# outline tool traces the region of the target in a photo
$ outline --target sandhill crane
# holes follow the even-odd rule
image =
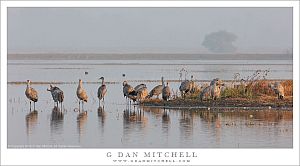
[[[273,84],[268,85],[272,88],[272,91],[273,89],[276,95],[277,95],[278,99],[283,99],[284,97],[284,88],[281,84],[280,82],[275,82],[274,86]]]
[[[61,104],[61,108],[62,108],[62,103],[64,99],[64,95],[63,91],[59,88],[55,86],[52,86],[50,83],[50,88],[47,89],[47,91],[50,91],[53,99],[57,106],[58,108],[58,103],[59,103]]]
[[[34,103],[34,111],[35,109],[35,102],[37,102],[38,100],[38,94],[36,90],[31,87],[30,88],[31,81],[29,80],[27,80],[27,87],[25,91],[26,98],[27,97],[30,101],[30,112],[31,110],[31,101],[33,101]]]
[[[128,97],[132,100],[133,100],[133,102],[137,101],[141,102],[142,101],[148,96],[148,92],[147,87],[142,87],[144,88],[141,88],[136,91],[135,90],[129,93]]]
[[[134,102],[137,100],[137,94],[138,92],[134,90],[132,91],[128,94],[128,98]],[[131,102],[130,101],[130,103],[131,103]]]
[[[134,86],[134,91],[139,91],[139,89],[143,88],[147,88],[145,84],[141,84],[137,85],[135,88]]]
[[[83,80],[79,79],[79,83],[77,89],[77,96],[79,100],[79,112],[80,110],[80,101],[82,101],[82,108],[83,110],[83,106],[84,102],[87,102],[88,98],[88,97],[85,90],[84,89],[82,83],[82,81]]]
[[[104,77],[100,77],[102,78],[98,78],[102,80],[102,84],[101,85],[98,89],[98,91],[97,95],[99,99],[99,105],[100,107],[100,102],[102,98],[104,102],[105,93],[106,95],[107,89],[104,81]]]
[[[137,93],[137,98],[139,102],[141,102],[148,96],[148,92],[147,87],[142,87],[144,88],[140,88]]]
[[[210,85],[202,90],[199,96],[199,97],[202,102],[205,98],[206,100],[210,98],[214,100],[218,99],[219,97],[220,99],[221,91],[221,86],[224,86],[224,82],[223,84],[222,81],[218,78],[213,79],[210,83]]]
[[[125,96],[127,100],[129,96],[129,92],[130,93],[135,90],[133,88],[131,85],[129,85],[127,81],[124,81],[123,84],[123,90],[124,98]]]
[[[211,94],[211,92],[212,86],[208,86],[204,88],[201,92],[199,96],[199,97],[202,102],[205,98],[206,100],[210,98]]]
[[[168,81],[166,86],[164,85],[163,84],[164,87],[162,91],[162,96],[163,100],[168,101],[168,99],[169,99],[171,95],[171,92]]]
[[[146,97],[148,94],[148,92],[147,88],[145,84],[140,84],[136,86],[135,86],[133,90],[134,91],[131,91],[128,95],[129,99],[133,100],[133,102],[134,102],[140,99],[144,99],[144,94],[147,94]]]
[[[160,85],[158,85],[152,89],[147,97],[150,98],[155,95],[156,95],[158,99],[160,97],[158,96],[162,93],[163,85],[163,77],[161,78],[162,84]]]
[[[213,100],[215,100],[219,98],[220,98],[221,94],[221,86],[222,86],[224,85],[220,79],[218,78],[217,78],[212,81],[210,87],[211,85],[211,96]]]
[[[191,80],[186,80],[182,82],[179,88],[180,91],[182,96],[183,96],[184,99],[185,97],[185,96],[188,92],[192,92],[194,87],[194,83],[195,84],[193,80],[193,74],[191,77]]]

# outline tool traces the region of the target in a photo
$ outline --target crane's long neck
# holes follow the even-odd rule
[[[82,88],[82,82],[79,82],[78,87],[78,88]]]
[[[104,85],[105,81],[104,83],[104,79],[102,79],[102,85]]]
[[[164,82],[164,78],[162,77],[161,79],[163,87],[165,86]]]

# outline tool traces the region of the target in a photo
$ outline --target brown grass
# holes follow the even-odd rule
[[[264,80],[260,80],[256,81],[253,85],[252,89],[252,93],[257,96],[267,95],[270,96],[275,96],[275,93],[274,92],[269,86],[270,81]]]
[[[283,85],[285,92],[285,96],[293,96],[293,80],[285,80],[287,81],[283,81],[281,84]]]
[[[261,96],[270,96],[275,97],[276,95],[275,93],[269,86],[270,83],[274,83],[274,81],[264,80],[258,80],[254,82],[249,86],[249,85],[245,87],[246,86],[240,86],[236,88],[228,88],[222,93],[222,97],[228,97],[233,98],[237,97],[248,98],[258,98]],[[281,82],[282,86],[283,85],[285,92],[285,96],[293,96],[293,80],[286,80]]]

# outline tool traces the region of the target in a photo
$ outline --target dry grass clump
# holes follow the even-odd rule
[[[293,80],[288,80],[281,82],[281,83],[284,88],[285,94],[285,96],[293,96]]]
[[[268,70],[258,70],[253,73],[253,74],[249,76],[244,78],[240,78],[240,74],[236,73],[234,76],[234,80],[232,84],[235,84],[234,88],[226,88],[221,94],[222,97],[228,97],[233,98],[237,97],[246,98],[256,98],[262,96],[276,96],[274,91],[273,91],[269,85],[270,85],[271,81],[267,80],[266,79],[267,76],[269,72]],[[293,94],[293,81],[291,80],[286,80],[281,82],[281,83],[284,88],[285,92],[285,96],[292,96]]]
[[[221,92],[221,97],[224,98],[252,98],[253,96],[253,95],[252,91],[247,90],[246,86],[242,85],[239,86],[234,88],[225,88],[225,90]]]
[[[256,95],[257,96],[267,95],[268,96],[274,96],[275,94],[273,90],[269,87],[269,84],[270,82],[266,80],[257,80],[254,84],[252,88],[252,93]]]
[[[252,86],[246,85],[248,86],[242,85],[240,85],[234,88],[226,88],[221,94],[221,96],[225,98],[227,97],[232,98],[237,98],[235,97],[242,98],[256,98],[262,96],[276,96],[275,92],[269,87],[269,85],[271,82],[272,81],[264,80],[257,80],[250,85]],[[281,83],[284,88],[285,92],[285,96],[292,96],[293,94],[293,81],[291,80],[284,80],[286,81],[282,81]]]

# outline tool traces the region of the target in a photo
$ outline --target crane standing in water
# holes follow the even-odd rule
[[[126,97],[127,102],[128,100],[129,96],[129,92],[130,93],[134,91],[134,88],[130,85],[129,85],[127,81],[124,81],[123,84],[123,91],[124,97]]]
[[[101,86],[98,88],[98,92],[97,95],[99,99],[99,108],[100,106],[100,102],[102,98],[104,102],[104,98],[106,94],[107,90],[104,80],[104,77],[100,77],[102,78],[98,78],[102,80]]]
[[[85,90],[84,89],[82,84],[82,80],[80,79],[79,78],[79,83],[77,89],[77,96],[79,100],[79,112],[80,110],[80,101],[82,101],[82,110],[83,108],[83,103],[86,102],[87,102],[88,98],[88,97]]]
[[[57,106],[58,108],[58,103],[60,103],[61,105],[61,109],[62,111],[62,103],[64,99],[64,95],[63,91],[59,88],[55,86],[52,86],[50,83],[50,88],[47,89],[47,91],[50,91],[53,99]]]
[[[38,100],[38,94],[36,90],[31,87],[30,88],[31,81],[29,80],[27,80],[27,87],[25,91],[26,98],[27,97],[30,101],[30,112],[31,110],[31,101],[33,101],[34,103],[34,112],[35,110],[35,102],[37,102]]]
[[[148,92],[147,87],[144,86],[144,87],[138,89],[137,91],[135,90],[129,93],[128,97],[132,100],[133,100],[133,102],[139,101],[140,103],[148,96]]]

